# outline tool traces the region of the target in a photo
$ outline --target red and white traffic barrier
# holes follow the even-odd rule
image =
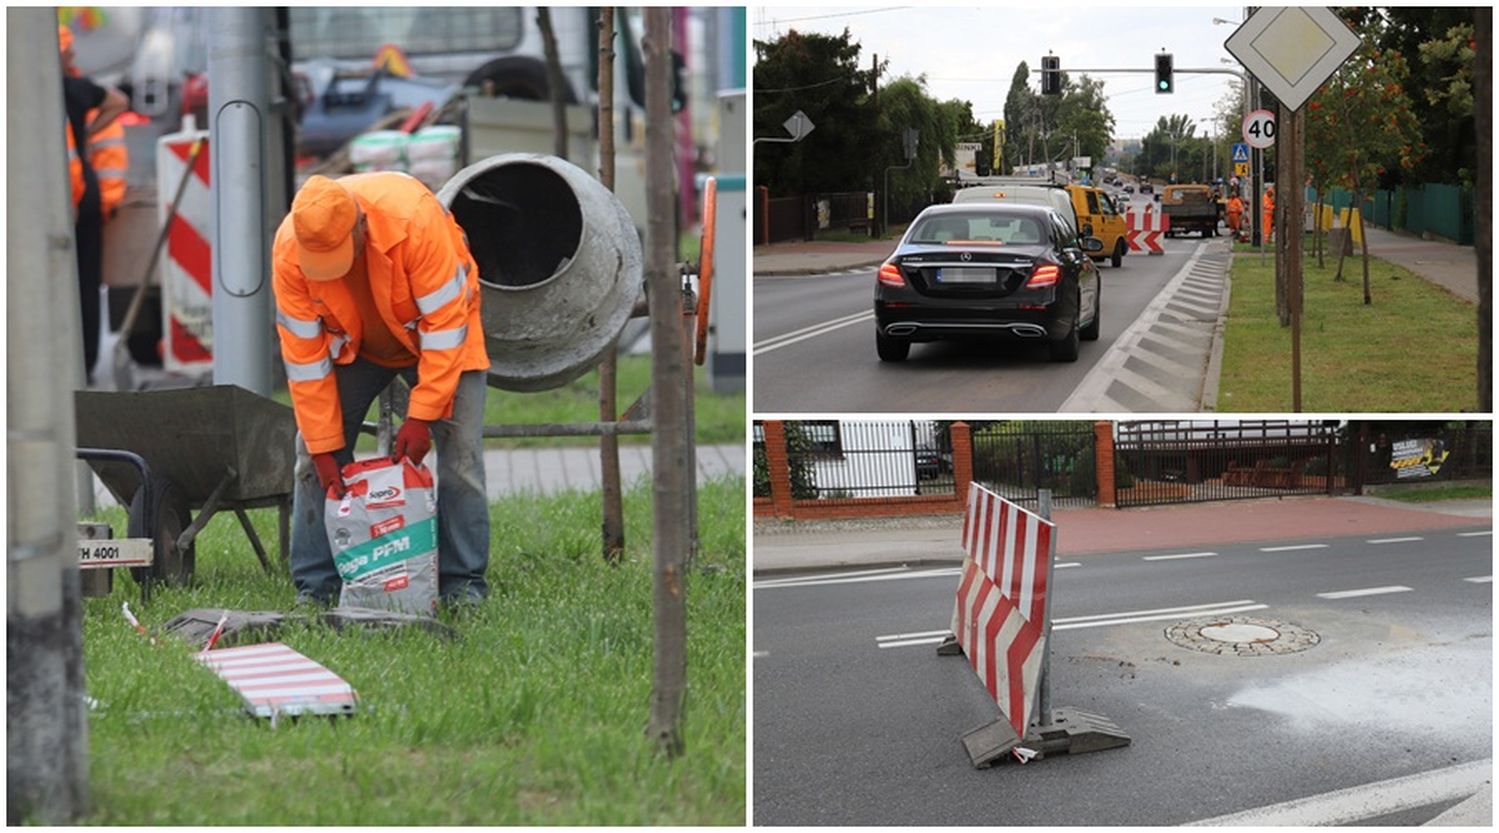
[[[1126,212],[1127,234],[1127,242],[1132,252],[1148,251],[1149,255],[1161,255],[1165,252],[1158,242],[1160,238],[1169,228],[1169,217],[1163,212],[1154,211],[1153,204],[1147,203],[1141,213],[1137,214],[1132,208]]]
[[[160,221],[164,221],[170,207],[169,202],[184,174],[195,141],[201,140],[206,144],[193,166],[192,173],[170,226],[160,274],[163,297],[162,302],[164,351],[163,364],[168,371],[190,375],[211,369],[212,293],[212,241],[213,204],[210,183],[210,152],[209,131],[189,129],[157,139],[157,189]]]
[[[282,643],[265,643],[234,648],[202,651],[193,655],[196,660],[211,669],[242,697],[248,710],[259,717],[287,716],[304,714],[327,715],[353,713],[358,697],[349,684],[332,671]]]
[[[951,625],[959,646],[1019,740],[1024,737],[1036,705],[1042,661],[1047,649],[1046,596],[1049,588],[1055,525],[974,483],[970,488],[963,532],[963,544],[966,555]]]

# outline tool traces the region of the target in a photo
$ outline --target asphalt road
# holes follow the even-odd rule
[[[1044,344],[970,341],[915,344],[905,363],[882,363],[875,354],[873,314],[874,269],[850,275],[754,278],[754,404],[757,412],[1022,411],[1054,412],[1113,343],[1182,266],[1201,241],[1195,238],[1161,240],[1165,256],[1127,255],[1119,269],[1102,264],[1102,332],[1098,342],[1084,342],[1079,360],[1070,364],[1050,363]]]
[[[960,734],[994,720],[998,712],[964,658],[936,656],[928,634],[947,628],[958,578],[956,568],[822,574],[814,580],[781,577],[756,583],[754,597],[754,822],[758,824],[1166,825],[1184,823],[1490,758],[1492,735],[1491,538],[1478,528],[1291,542],[1282,551],[1265,542],[1156,553],[1135,552],[1078,557],[1055,573],[1052,704],[1107,715],[1135,739],[1129,748],[973,770],[959,742]],[[1153,611],[1201,605],[1203,611],[1265,605],[1242,615],[1289,622],[1317,631],[1322,642],[1301,654],[1228,658],[1196,652],[1166,642],[1164,628],[1194,614],[1158,614]],[[1434,817],[1455,798],[1389,812],[1378,822],[1412,824]],[[1384,587],[1377,595],[1338,595]]]

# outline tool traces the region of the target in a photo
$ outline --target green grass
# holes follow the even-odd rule
[[[598,417],[598,375],[595,369],[560,388],[532,393],[518,393],[490,388],[487,393],[485,424],[519,424],[596,421]],[[742,444],[745,434],[745,393],[717,394],[712,391],[704,368],[695,367],[697,440],[701,444]],[[648,388],[650,381],[650,355],[626,355],[619,359],[617,381],[617,407],[620,415]],[[527,447],[565,445],[596,446],[599,439],[591,437],[565,437],[561,438],[511,438],[486,440],[487,447]],[[621,444],[642,444],[650,442],[648,435],[622,435]],[[272,398],[290,405],[290,394],[283,388],[275,392]],[[358,446],[362,450],[374,450],[374,438],[362,436]],[[372,405],[366,419],[374,422],[378,416],[378,403]]]
[[[1399,266],[1371,257],[1371,305],[1363,305],[1361,263],[1353,257],[1344,266],[1345,281],[1334,281],[1335,259],[1329,258],[1325,269],[1318,269],[1314,257],[1304,260],[1305,303],[1302,342],[1302,410],[1308,412],[1377,411],[1470,411],[1476,409],[1476,318],[1473,307]],[[1274,302],[1274,258],[1236,256],[1232,268],[1232,294],[1226,331],[1218,412],[1291,410],[1290,329],[1278,326]]]
[[[745,817],[745,527],[742,479],[728,479],[701,489],[702,549],[689,579],[689,685],[684,732],[687,753],[674,761],[659,757],[647,736],[652,650],[649,485],[640,484],[626,495],[628,558],[617,568],[599,558],[599,496],[579,493],[508,498],[492,506],[491,599],[479,609],[448,618],[461,634],[452,641],[418,631],[340,634],[318,626],[285,630],[277,638],[345,677],[361,696],[360,714],[337,721],[310,719],[271,726],[243,715],[236,694],[189,658],[190,648],[166,637],[155,648],[126,625],[119,610],[124,600],[152,630],[187,608],[288,609],[294,596],[286,574],[264,575],[232,517],[220,516],[198,538],[196,586],[160,591],[142,608],[132,583],[119,575],[113,596],[85,603],[85,663],[88,694],[102,704],[89,717],[93,825],[742,825]],[[253,513],[262,535],[274,536],[274,513]]]
[[[1422,503],[1453,500],[1474,499],[1486,499],[1492,497],[1492,486],[1486,483],[1458,483],[1429,486],[1417,485],[1382,487],[1373,493],[1376,497],[1386,498],[1405,502]]]

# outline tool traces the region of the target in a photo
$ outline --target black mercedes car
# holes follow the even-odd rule
[[[1102,251],[1101,240],[1079,234],[1053,208],[1020,204],[955,203],[928,207],[913,222],[893,254],[878,270],[874,301],[877,352],[883,361],[904,361],[913,342],[988,336],[1047,342],[1052,360],[1070,362],[1078,357],[1080,340],[1097,340],[1100,332],[1100,286],[1098,270],[1086,253]]]

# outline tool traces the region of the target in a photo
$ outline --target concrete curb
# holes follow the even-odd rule
[[[1423,824],[1422,826],[1457,827],[1492,827],[1492,792],[1490,787],[1479,792],[1452,807]]]
[[[756,577],[766,577],[813,573],[849,568],[866,569],[881,569],[905,567],[915,568],[928,567],[942,567],[961,566],[964,559],[942,558],[924,558],[922,559],[907,559],[888,561],[819,564],[807,566],[803,565],[791,567],[776,567],[752,570],[752,575]]]
[[[1228,257],[1223,279],[1223,294],[1217,321],[1214,327],[1209,359],[1202,389],[1199,399],[1200,410],[1204,412],[1216,412],[1221,380],[1221,374],[1227,315],[1231,300],[1231,278],[1233,259],[1232,242],[1228,246]]]
[[[753,277],[801,277],[826,275],[835,272],[879,266],[884,263],[885,257],[874,260],[851,263],[835,269],[821,268],[774,269],[753,271]]]

